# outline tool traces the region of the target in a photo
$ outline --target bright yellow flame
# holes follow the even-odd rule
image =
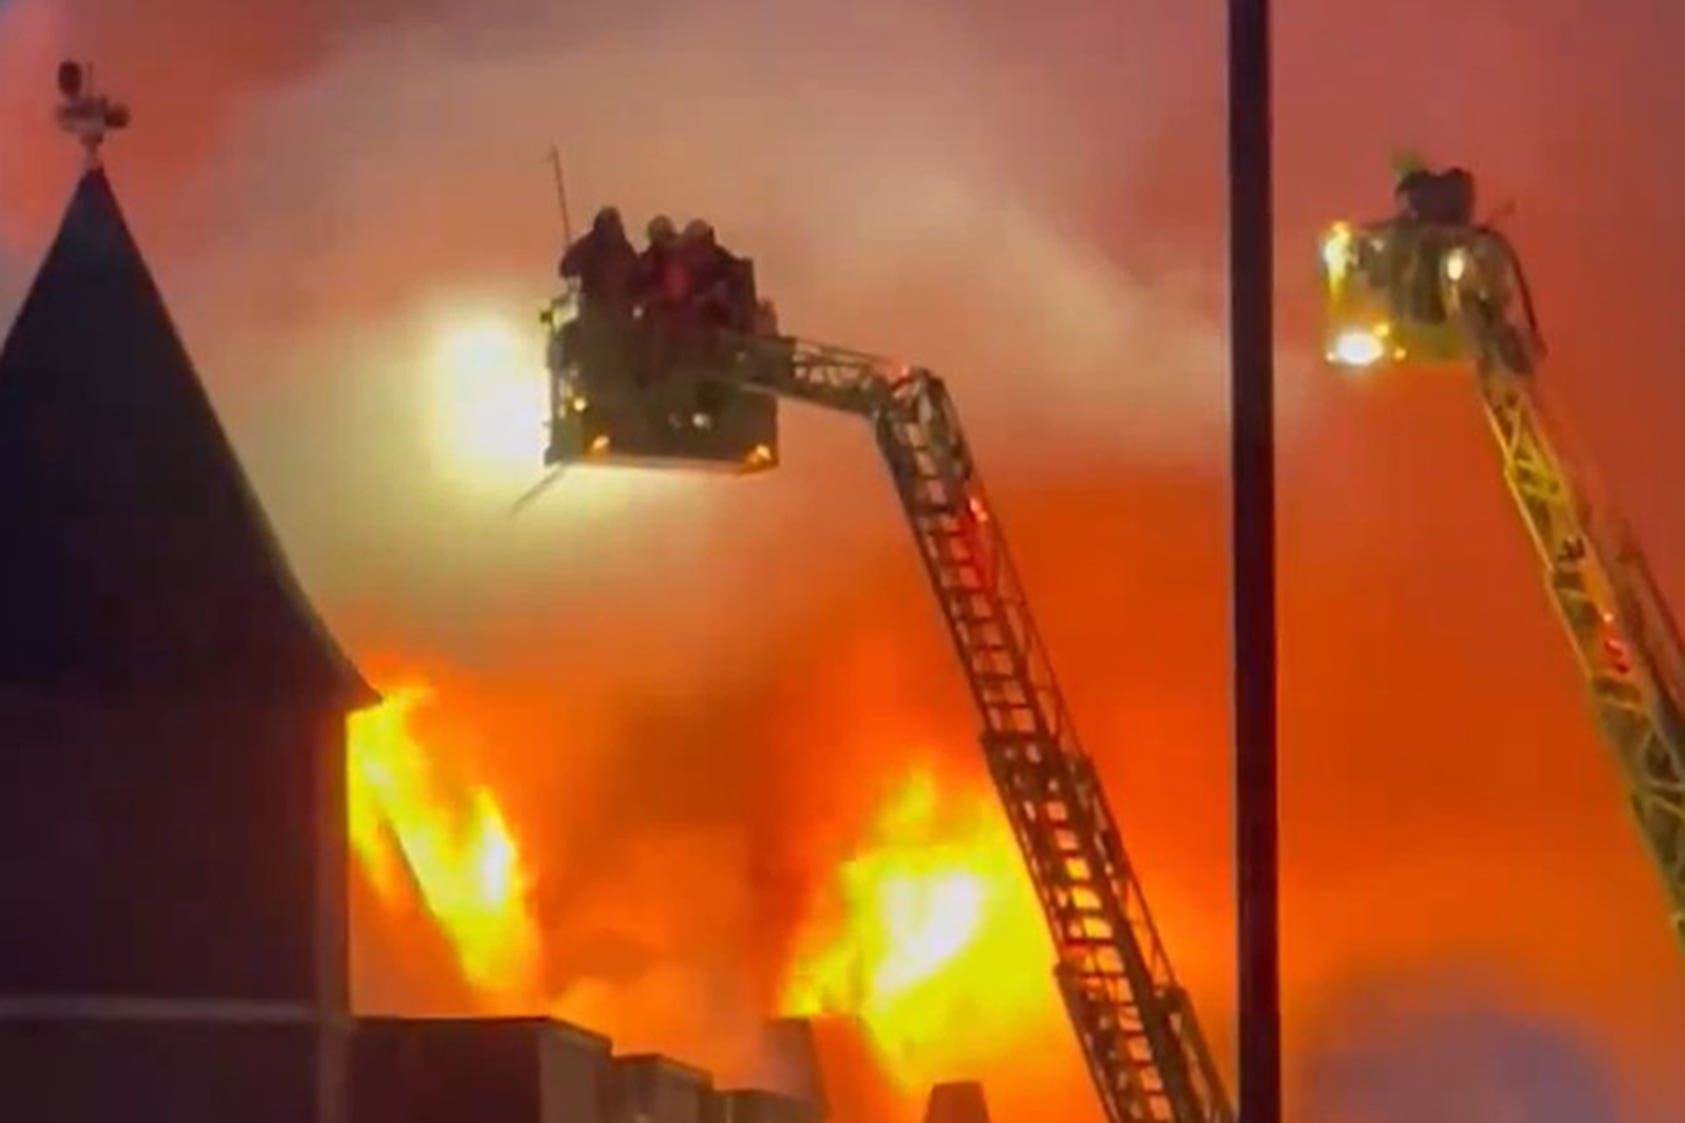
[[[799,934],[782,996],[783,1013],[794,1016],[851,1015],[863,1023],[892,1077],[906,1089],[919,1089],[1022,1047],[1058,1017],[1048,967],[1053,957],[1012,837],[991,794],[972,790],[961,796],[941,792],[931,771],[915,771],[880,811],[856,854],[842,865]]]
[[[468,485],[504,488],[525,483],[541,468],[548,403],[540,337],[495,314],[482,314],[446,323],[438,330],[431,355],[434,383],[432,422],[436,455],[446,474]]]
[[[1329,351],[1328,357],[1330,361],[1345,367],[1362,368],[1372,366],[1386,356],[1387,350],[1383,337],[1385,333],[1382,329],[1359,328],[1347,328],[1337,335]]]
[[[1467,271],[1468,259],[1466,252],[1460,248],[1451,250],[1446,256],[1444,264],[1444,269],[1447,279],[1453,282],[1459,282]]]
[[[416,687],[391,693],[381,706],[352,716],[348,727],[349,822],[352,845],[376,893],[390,906],[404,890],[406,870],[425,905],[454,946],[464,976],[475,988],[493,995],[529,994],[539,979],[540,935],[527,901],[528,880],[515,843],[493,795],[482,787],[454,797],[446,794],[427,751],[409,732],[406,719],[428,697],[425,689]]]

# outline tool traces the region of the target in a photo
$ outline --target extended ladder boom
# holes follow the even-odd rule
[[[1081,747],[945,386],[927,371],[897,368],[868,356],[810,345],[790,341],[741,340],[733,369],[735,381],[748,388],[851,412],[871,420],[983,721],[982,749],[1055,943],[1057,980],[1109,1123],[1233,1123],[1233,1113],[1187,995],[1176,979],[1091,761]]]
[[[1551,444],[1545,421],[1526,378],[1512,372],[1494,357],[1498,352],[1478,341],[1480,394],[1503,460],[1504,476],[1544,567],[1546,588],[1567,631],[1587,685],[1597,723],[1621,767],[1635,821],[1665,886],[1674,934],[1685,947],[1685,726],[1679,701],[1685,697],[1680,638],[1641,554],[1625,533],[1612,542],[1600,541],[1588,509]]]

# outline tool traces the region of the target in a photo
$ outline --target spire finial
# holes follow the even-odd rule
[[[60,63],[57,73],[57,86],[61,98],[56,114],[60,127],[78,138],[86,153],[87,167],[91,170],[100,167],[100,148],[108,131],[127,127],[131,118],[128,108],[96,92],[93,82],[93,68],[91,64],[68,60]]]

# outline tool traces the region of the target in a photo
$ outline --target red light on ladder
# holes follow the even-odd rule
[[[989,522],[989,517],[987,509],[980,498],[974,496],[969,499],[969,509],[974,520],[981,524]]]

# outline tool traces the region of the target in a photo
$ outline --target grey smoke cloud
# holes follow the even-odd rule
[[[561,572],[610,590],[649,587],[648,555],[701,545],[698,575],[730,587],[744,551],[770,548],[779,513],[808,510],[817,488],[827,494],[825,533],[846,542],[882,541],[888,497],[858,423],[791,411],[783,472],[733,492],[696,481],[582,481],[559,487],[527,527],[511,527],[502,511],[525,476],[464,496],[434,474],[426,439],[427,353],[442,308],[487,306],[529,333],[535,382],[539,341],[531,314],[549,290],[560,233],[543,153],[553,139],[566,152],[576,223],[600,202],[616,201],[635,222],[658,211],[708,215],[736,248],[754,255],[787,325],[805,334],[926,363],[949,377],[994,477],[1022,486],[1086,463],[1136,457],[1208,472],[1221,463],[1224,341],[1209,295],[1214,263],[1132,270],[1017,184],[1018,168],[1049,115],[1027,121],[1020,100],[1047,101],[1034,85],[1005,89],[989,74],[990,45],[968,29],[961,5],[772,6],[738,3],[698,10],[674,4],[635,28],[623,13],[546,11],[510,34],[459,37],[448,6],[373,33],[355,21],[309,69],[240,100],[240,122],[183,184],[206,245],[162,267],[187,335],[301,567],[329,599],[391,597],[409,629],[431,619],[437,635],[493,651],[505,620]],[[1302,412],[1290,377],[1282,414],[1289,424]],[[679,582],[670,608],[694,589]]]
[[[1556,1123],[1663,1123],[1661,1114],[1637,1114],[1616,1094],[1617,1081],[1600,1049],[1572,1026],[1520,1008],[1473,974],[1435,973],[1429,977],[1398,976],[1364,981],[1351,986],[1322,1018],[1313,1045],[1303,1060],[1303,1110],[1306,1118],[1373,1123]]]

